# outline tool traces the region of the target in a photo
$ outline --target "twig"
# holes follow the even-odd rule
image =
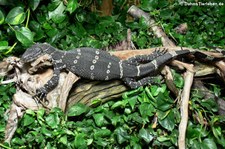
[[[172,91],[174,95],[178,96],[179,94],[179,90],[178,90],[173,82],[173,78],[172,73],[169,67],[167,66],[165,66],[162,71],[161,73],[165,76],[165,82],[167,85],[170,91]]]
[[[185,149],[185,141],[186,131],[188,120],[188,105],[190,96],[190,92],[193,81],[194,75],[193,71],[191,71],[187,70],[187,71],[184,75],[185,82],[184,87],[181,98],[181,105],[180,109],[181,115],[181,121],[179,125],[179,132],[178,143],[179,149]],[[190,65],[190,69],[192,67],[193,70],[193,65]]]
[[[150,17],[149,13],[147,13],[137,7],[133,5],[129,8],[128,13],[129,14],[135,18],[139,18],[143,17],[147,22],[148,24],[151,28],[156,36],[156,37],[161,38],[162,42],[165,47],[172,47],[176,46],[168,37],[163,31],[161,27],[159,27],[155,21],[155,20]]]
[[[0,82],[0,85],[3,85],[8,84],[14,82],[16,82],[18,80],[15,78],[12,79]]]

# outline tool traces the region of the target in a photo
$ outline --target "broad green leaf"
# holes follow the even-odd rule
[[[145,143],[150,143],[150,140],[151,142],[154,137],[154,136],[149,133],[149,131],[143,128],[141,129],[140,129],[139,133],[139,137],[145,140],[147,142]]]
[[[162,84],[161,88],[160,86],[152,85],[150,88],[151,92],[153,96],[158,96],[158,95],[161,91],[163,94],[166,90],[166,85],[164,84]]]
[[[60,123],[60,119],[58,115],[59,114],[53,113],[51,114],[49,114],[46,118],[46,122],[52,129],[53,127],[53,129],[58,127]]]
[[[68,116],[78,116],[82,114],[87,112],[88,111],[88,107],[86,105],[79,103],[76,104],[70,108],[68,112]]]
[[[0,133],[4,132],[5,130],[5,126],[4,125],[0,125]]]
[[[99,146],[104,147],[106,147],[108,145],[108,141],[105,141],[105,139],[99,138],[98,137],[97,141],[94,142]]]
[[[170,110],[169,114],[163,119],[159,119],[159,122],[161,126],[170,131],[172,131],[174,129],[175,125],[175,121],[174,114],[172,110]]]
[[[65,145],[67,145],[68,142],[67,137],[65,134],[64,136],[59,139],[59,142]]]
[[[156,110],[155,109],[152,104],[148,103],[143,103],[139,106],[139,110],[142,117],[145,117],[154,115],[154,113],[152,113]]]
[[[184,80],[182,76],[174,71],[173,70],[173,74],[174,82],[176,86],[176,87],[181,88],[182,88],[184,84]]]
[[[217,127],[215,126],[213,127],[212,128],[212,129],[214,136],[218,139],[221,137],[222,133],[221,127]]]
[[[11,47],[9,46],[8,45],[8,41],[0,41],[0,51],[3,50],[9,49]]]
[[[102,113],[97,113],[99,114],[94,114],[93,117],[95,121],[96,125],[100,127],[103,126],[103,125],[105,122],[104,114]]]
[[[36,10],[36,9],[38,6],[40,2],[40,0],[29,0],[28,3],[29,1],[29,5],[33,11]]]
[[[94,134],[95,139],[99,138],[100,136],[100,138],[110,136],[111,135],[111,131],[108,129],[99,129],[101,130],[96,130],[96,132]]]
[[[34,36],[32,32],[27,28],[25,27],[20,28],[17,32],[16,30],[16,38],[25,46],[31,46],[29,45],[33,44],[33,36]]]
[[[124,113],[129,114],[132,112],[130,108],[125,108],[124,111]]]
[[[8,23],[12,25],[17,25],[23,23],[24,19],[25,21],[25,16],[24,9],[22,7],[18,6],[19,7],[16,7],[11,10],[10,11],[6,17],[5,22]]]
[[[2,11],[0,9],[0,24],[3,24],[5,19],[5,17]]]
[[[43,120],[43,117],[45,113],[45,110],[43,109],[39,109],[37,112],[37,116],[38,118]]]
[[[131,136],[130,141],[130,143],[133,148],[134,149],[142,149],[142,146],[141,146],[139,137],[135,136]]]
[[[23,120],[24,118],[23,122],[23,126],[27,126],[31,124],[35,121],[34,117],[31,116],[27,114],[25,116],[24,114]]]
[[[39,135],[35,136],[35,141],[37,141],[37,143],[42,143],[45,139],[44,135],[42,134],[37,134]]]
[[[158,0],[142,0],[141,3],[141,7],[143,10],[150,11],[154,10],[158,5]]]
[[[125,107],[128,102],[128,100],[121,100],[123,101],[118,101],[113,104],[111,108],[114,109],[120,107],[121,108]]]
[[[129,105],[130,105],[132,110],[133,110],[137,102],[137,97],[135,96],[133,97],[132,97],[129,99],[128,100]]]
[[[74,12],[78,6],[78,4],[77,0],[68,0],[68,2],[66,10],[70,12],[70,14]]]
[[[65,16],[64,11],[66,8],[63,3],[64,2],[60,2],[60,3],[56,9],[54,10],[49,12],[48,14],[50,19],[51,19],[56,23],[60,23],[65,19],[66,15]]]
[[[77,148],[86,148],[87,144],[85,137],[86,135],[82,133],[80,133],[76,135],[74,142],[74,146]]]
[[[215,142],[212,138],[205,138],[203,141],[203,143],[204,149],[217,149],[217,146]]]
[[[188,139],[193,139],[207,136],[208,134],[208,133],[205,129],[198,126],[194,125],[191,123],[189,123],[187,129],[187,135],[186,135]]]
[[[18,137],[14,137],[16,138],[13,138],[11,142],[14,144],[23,145],[24,145],[24,141]]]
[[[41,133],[45,135],[45,136],[52,137],[52,131],[49,130],[45,127],[41,127]]]
[[[200,104],[208,110],[215,112],[219,111],[218,110],[218,106],[215,100],[213,99],[205,99],[201,100]]]
[[[35,116],[35,112],[33,110],[29,109],[27,109],[26,112],[26,114],[28,114],[32,116]]]
[[[170,109],[173,105],[173,100],[168,96],[160,92],[158,96],[156,97],[157,109],[158,109],[162,111],[166,111]]]
[[[111,121],[112,125],[116,126],[118,123],[124,123],[124,120],[120,117],[122,116],[117,116],[117,115],[113,117],[112,116]]]
[[[114,132],[116,136],[118,143],[121,144],[128,140],[130,137],[130,136],[124,128],[120,127],[118,127]]]

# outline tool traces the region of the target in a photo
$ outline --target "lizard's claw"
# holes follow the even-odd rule
[[[37,89],[36,91],[36,95],[33,96],[34,98],[39,100],[39,101],[44,99],[45,98],[46,98],[47,93],[46,89],[42,87],[42,88]]]

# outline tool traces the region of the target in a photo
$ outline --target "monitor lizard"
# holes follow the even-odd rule
[[[193,50],[183,50],[167,52],[166,50],[155,50],[152,54],[146,55],[141,55],[130,58],[126,60],[122,60],[115,56],[114,56],[107,52],[99,49],[89,48],[77,48],[73,50],[67,51],[63,51],[56,48],[47,43],[36,43],[25,51],[25,52],[20,59],[26,63],[31,62],[35,60],[42,55],[47,54],[51,57],[51,61],[53,66],[53,75],[51,79],[42,87],[36,90],[36,97],[42,98],[46,96],[46,94],[57,86],[59,78],[59,75],[62,69],[65,69],[69,71],[82,78],[94,80],[105,80],[120,79],[124,81],[124,83],[132,89],[134,89],[147,84],[152,83],[152,78],[156,78],[152,75],[157,71],[159,67],[178,56],[186,55],[190,53],[196,53],[199,57],[203,58],[214,59],[203,53]]]

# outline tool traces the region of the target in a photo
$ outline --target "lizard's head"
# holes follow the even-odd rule
[[[22,55],[21,60],[25,62],[29,62],[33,61],[43,55],[44,55],[44,49],[45,51],[48,47],[48,44],[42,43],[37,43],[33,45],[25,51],[26,52]]]

